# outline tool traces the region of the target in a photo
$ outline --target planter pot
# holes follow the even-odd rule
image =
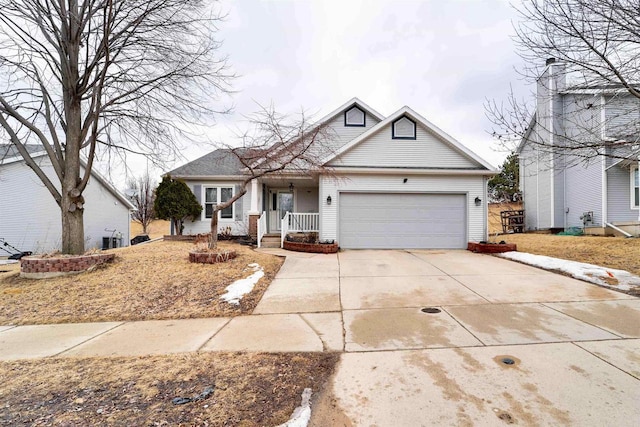
[[[234,251],[212,252],[202,252],[190,251],[189,254],[189,261],[193,263],[213,264],[218,263],[225,262],[235,258],[238,254]]]
[[[477,253],[500,253],[512,251],[517,251],[517,247],[516,244],[501,243],[497,243],[469,242],[467,249],[470,251]]]

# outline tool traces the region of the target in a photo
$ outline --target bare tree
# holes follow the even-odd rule
[[[335,152],[334,133],[327,123],[311,124],[303,111],[296,117],[287,116],[276,112],[273,106],[261,107],[260,111],[248,118],[251,130],[241,136],[241,143],[239,147],[224,146],[239,162],[244,169],[244,178],[240,184],[240,190],[228,200],[213,207],[211,218],[211,235],[208,249],[217,249],[218,223],[218,212],[230,206],[247,193],[248,185],[252,180],[267,176],[316,176],[320,173],[331,174],[331,169],[325,166],[323,161]]]
[[[532,112],[536,110],[535,103],[518,99],[511,93],[506,102],[488,101],[485,106],[488,118],[495,124],[493,134],[511,150],[514,143],[525,137],[539,149],[551,153],[564,153],[584,162],[599,155],[632,160],[638,156],[638,137],[640,129],[640,19],[638,2],[634,0],[526,0],[515,7],[519,15],[514,38],[519,53],[526,65],[518,71],[531,83],[536,82],[538,103],[546,94],[549,98],[552,92],[576,95],[562,118],[567,122],[563,130],[553,126],[554,117],[543,117]],[[615,106],[615,114],[607,114],[604,123],[600,118],[605,104]],[[555,75],[551,78],[542,72],[552,63]],[[607,129],[605,136],[602,131],[603,126]]]
[[[219,17],[211,2],[203,0],[0,0],[0,127],[60,206],[62,226],[62,252],[76,254],[84,252],[83,210],[84,204],[83,192],[90,178],[90,172],[97,158],[108,160],[134,153],[146,155],[153,163],[169,160],[180,151],[176,136],[183,135],[190,125],[220,112],[213,106],[220,95],[228,91],[229,76],[225,59],[218,56],[220,44],[215,39]],[[47,176],[24,148],[27,143],[39,143],[46,151],[56,176]]]
[[[128,184],[128,195],[136,210],[132,212],[132,219],[142,225],[142,234],[148,234],[148,225],[156,218],[154,210],[154,194],[156,186],[155,186],[147,172],[140,177],[131,179]]]

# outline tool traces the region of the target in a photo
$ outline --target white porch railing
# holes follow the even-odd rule
[[[319,220],[320,218],[319,213],[297,213],[287,212],[281,222],[281,248],[287,234],[291,232],[319,232]]]
[[[265,211],[263,211],[263,212],[259,218],[257,224],[257,247],[260,248],[262,239],[267,232],[267,220],[266,216],[267,216]]]

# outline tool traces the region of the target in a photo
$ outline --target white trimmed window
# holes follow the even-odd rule
[[[217,204],[224,203],[233,197],[233,187],[205,187],[205,199],[204,203],[205,211],[205,218],[211,218],[214,208]],[[220,211],[220,219],[229,219],[233,218],[233,205],[232,205]]]
[[[392,139],[409,139],[416,140],[416,123],[412,120],[405,116],[393,122],[392,127]]]
[[[639,171],[638,166],[632,166],[630,174],[631,200],[631,208],[640,208],[640,175]]]
[[[361,109],[356,106],[354,106],[345,112],[345,126],[354,126],[365,127],[365,113]]]

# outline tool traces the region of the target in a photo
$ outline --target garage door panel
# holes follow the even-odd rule
[[[466,196],[458,194],[392,194],[370,193],[340,193],[340,235],[339,244],[344,248],[466,248]]]

